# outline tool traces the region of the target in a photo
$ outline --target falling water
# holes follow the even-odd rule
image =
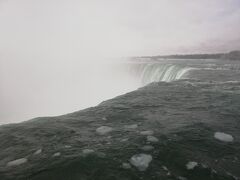
[[[163,81],[168,82],[184,78],[186,78],[189,71],[193,70],[193,68],[180,65],[153,63],[142,63],[138,64],[133,64],[135,65],[131,66],[130,71],[135,77],[139,77],[142,85],[146,85],[147,84],[153,82]]]

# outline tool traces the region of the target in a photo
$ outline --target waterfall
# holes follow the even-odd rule
[[[142,63],[136,64],[134,62],[133,66],[130,67],[130,72],[135,76],[140,79],[142,85],[145,85],[152,82],[156,82],[163,81],[168,82],[176,80],[181,79],[187,76],[188,72],[193,69],[193,68],[180,65],[169,64],[153,63]]]

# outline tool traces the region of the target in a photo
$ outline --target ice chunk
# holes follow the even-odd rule
[[[133,156],[132,156],[130,160],[130,163],[134,166],[140,171],[144,171],[148,168],[149,164],[152,160],[152,156],[147,154],[137,154]]]
[[[128,138],[125,138],[120,140],[121,142],[125,142],[129,140]]]
[[[85,149],[81,152],[83,152],[83,154],[87,155],[95,152],[93,151],[95,150],[89,149]]]
[[[221,141],[228,142],[232,142],[234,139],[232,135],[221,132],[215,132],[214,137],[219,140]]]
[[[17,166],[23,164],[27,162],[27,159],[25,158],[22,158],[18,159],[11,161],[7,163],[7,166]]]
[[[159,141],[158,138],[157,138],[153,136],[147,136],[147,141],[149,142],[153,142],[154,143]]]
[[[122,163],[122,168],[125,169],[130,169],[131,167],[132,166],[128,163]]]
[[[113,129],[113,128],[106,126],[102,126],[96,129],[97,134],[102,135],[104,135],[112,131]]]
[[[141,148],[143,151],[151,151],[155,148],[154,147],[150,145],[146,145]]]
[[[179,175],[178,180],[187,180],[187,178],[180,176]]]
[[[57,152],[53,154],[53,157],[57,157],[61,155],[61,153],[59,152]]]
[[[42,153],[42,149],[38,149],[35,153],[34,151],[34,155],[37,155]]]
[[[194,169],[197,165],[198,167],[198,163],[193,161],[191,161],[187,163],[186,166],[187,169],[190,170]]]
[[[135,129],[139,126],[137,124],[133,124],[131,125],[125,125],[124,127],[127,129]]]
[[[106,121],[108,119],[106,117],[102,117],[102,120]]]
[[[66,145],[63,147],[67,148],[71,148],[73,146],[69,145]]]
[[[166,171],[168,171],[168,168],[166,166],[162,166],[162,168]]]
[[[141,131],[140,134],[143,135],[153,135],[155,133],[153,131],[149,130],[147,131]]]

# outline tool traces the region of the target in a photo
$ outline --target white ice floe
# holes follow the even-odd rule
[[[138,128],[138,125],[137,124],[134,124],[130,125],[125,125],[124,127],[127,129],[134,129]]]
[[[152,160],[152,156],[147,154],[137,154],[133,156],[132,156],[130,160],[130,163],[134,166],[140,171],[144,171],[148,168],[149,164]]]
[[[108,119],[105,117],[103,117],[102,120],[106,121]]]
[[[218,140],[225,142],[233,142],[234,139],[232,135],[221,132],[215,132],[214,137],[215,138]]]
[[[69,145],[66,145],[63,147],[67,148],[71,148],[73,146]]]
[[[143,151],[151,151],[155,148],[154,147],[150,145],[146,145],[141,148]]]
[[[121,142],[125,142],[129,140],[128,138],[125,138],[120,140]]]
[[[85,149],[81,152],[83,152],[83,154],[87,155],[95,152],[93,151],[95,150],[89,149]]]
[[[102,152],[97,152],[97,154],[96,152],[97,156],[101,158],[105,158],[106,156],[106,154]]]
[[[178,180],[187,180],[187,178],[180,176],[179,175]]]
[[[147,136],[147,140],[148,142],[152,142],[155,143],[159,141],[158,138],[157,138],[153,136]]]
[[[132,166],[128,163],[122,163],[122,168],[125,169],[130,169],[131,167]]]
[[[153,135],[155,133],[153,131],[149,130],[147,131],[141,131],[140,134],[143,135]]]
[[[11,167],[9,166],[16,166],[26,163],[28,160],[25,158],[21,158],[19,159],[17,159],[9,162],[8,161],[7,166]]]
[[[102,126],[96,129],[97,134],[102,135],[104,135],[112,131],[113,129],[113,128],[106,126]]]
[[[53,154],[53,157],[57,157],[61,155],[61,153],[59,152],[57,152]]]
[[[197,165],[198,167],[198,163],[193,161],[191,161],[187,163],[186,166],[187,169],[190,170],[194,169]]]
[[[168,171],[168,168],[166,166],[162,166],[162,168],[166,171]]]
[[[34,152],[34,155],[37,155],[42,153],[42,149],[38,149],[38,150]]]

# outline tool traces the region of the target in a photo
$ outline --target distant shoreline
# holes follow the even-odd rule
[[[161,56],[163,55],[151,56],[146,56],[134,57],[137,58],[148,58],[157,59],[161,58],[166,59],[215,59],[232,60],[240,60],[240,51],[232,51],[228,53],[224,53],[206,54],[183,54],[167,55]]]

